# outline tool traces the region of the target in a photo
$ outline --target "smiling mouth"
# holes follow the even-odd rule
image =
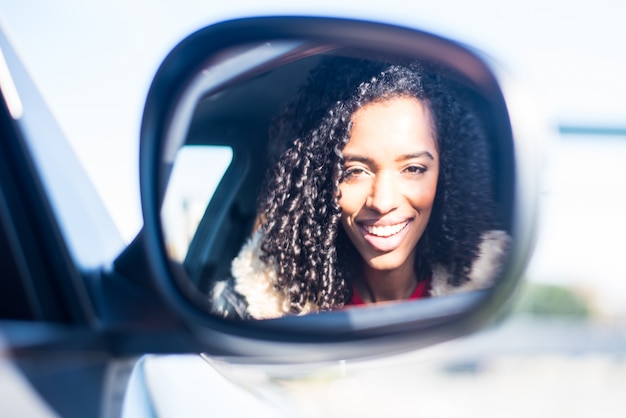
[[[404,222],[394,225],[383,226],[365,225],[363,227],[367,233],[375,236],[384,238],[392,236],[397,234],[403,230],[409,223],[409,221],[404,221]]]

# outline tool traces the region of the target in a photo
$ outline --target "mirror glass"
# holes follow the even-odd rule
[[[163,153],[163,178],[162,230],[173,272],[182,287],[193,289],[203,308],[221,317],[237,319],[263,319],[402,302],[411,302],[492,288],[504,270],[511,242],[513,188],[510,130],[497,85],[479,71],[442,62],[431,56],[411,56],[354,46],[324,44],[303,40],[262,42],[228,49],[212,57],[189,83],[174,111]]]

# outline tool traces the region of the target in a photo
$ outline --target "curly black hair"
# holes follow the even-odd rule
[[[344,165],[342,150],[349,140],[352,116],[360,108],[369,103],[400,97],[413,97],[426,104],[432,116],[434,132],[440,157],[440,168],[436,195],[429,223],[417,246],[415,265],[418,280],[426,280],[435,264],[445,265],[451,274],[450,285],[457,286],[466,281],[473,261],[477,256],[482,234],[495,226],[495,206],[493,196],[493,177],[486,134],[468,89],[455,82],[441,71],[423,63],[413,62],[404,65],[337,57],[327,57],[313,70],[295,98],[277,119],[270,132],[276,150],[283,150],[269,171],[259,201],[263,233],[261,249],[263,262],[274,264],[277,271],[277,287],[289,294],[292,313],[300,313],[307,301],[315,303],[321,311],[341,308],[352,296],[351,282],[359,256],[340,225],[341,209],[338,202],[339,184],[343,175]]]

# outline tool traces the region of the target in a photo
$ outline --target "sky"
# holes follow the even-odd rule
[[[0,0],[0,22],[11,38],[127,243],[142,226],[138,179],[139,130],[144,102],[152,79],[162,59],[181,39],[204,25],[242,16],[309,13],[379,19],[433,31],[477,48],[532,98],[526,111],[537,115],[548,131],[558,122],[576,124],[599,124],[626,127],[626,50],[622,44],[626,37],[626,3],[616,0],[579,1],[573,0],[507,0],[412,2],[389,0],[383,2],[323,0],[312,2],[257,1],[247,0],[224,2],[201,0],[149,1],[95,0],[88,2],[65,0],[51,2],[28,0]],[[547,164],[541,175],[539,192],[541,212],[536,251],[527,274],[534,280],[558,282],[574,280],[604,293],[602,298],[619,310],[626,305],[626,266],[619,262],[626,232],[624,186],[626,182],[626,139],[571,138],[558,140],[546,135],[540,145],[546,152]]]

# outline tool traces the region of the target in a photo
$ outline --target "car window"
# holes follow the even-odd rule
[[[181,262],[185,259],[191,242],[197,230],[198,225],[204,214],[209,202],[233,158],[233,153],[231,147],[206,145],[188,145],[181,148],[177,154],[165,196],[162,209],[162,216],[167,249],[173,260]]]

